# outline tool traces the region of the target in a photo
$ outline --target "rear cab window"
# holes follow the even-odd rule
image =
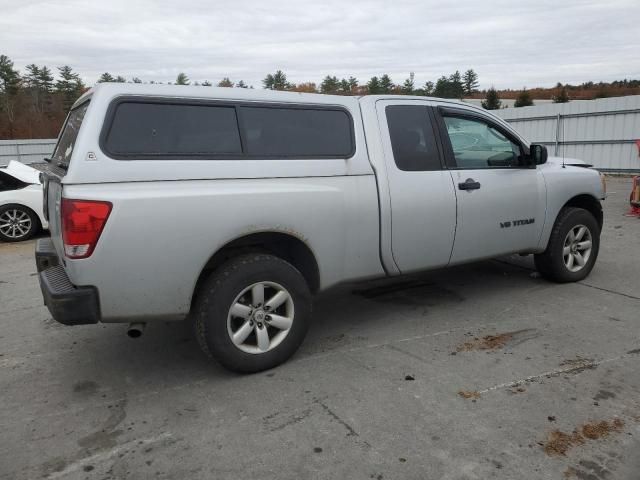
[[[343,107],[327,107],[323,105],[293,105],[186,100],[130,99],[122,98],[112,102],[101,137],[101,148],[111,157],[119,160],[168,159],[225,159],[350,158],[355,152],[353,119]]]
[[[247,156],[308,157],[325,157],[342,158],[350,156],[353,146],[351,130],[351,120],[345,111],[337,110],[306,108],[246,107],[241,107],[242,130],[246,145]]]
[[[66,170],[69,166],[74,148],[81,125],[89,105],[89,101],[87,101],[71,110],[67,118],[51,158],[53,164]]]
[[[117,106],[105,144],[109,153],[116,157],[141,156],[159,157],[179,155],[189,156],[224,155],[239,155],[242,151],[235,107],[135,102],[123,102]]]

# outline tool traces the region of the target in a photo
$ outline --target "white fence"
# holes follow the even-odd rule
[[[6,166],[11,160],[17,160],[25,164],[42,162],[44,158],[51,155],[56,143],[56,139],[37,139],[33,140],[0,140],[0,167]]]
[[[503,118],[532,142],[546,144],[550,155],[581,159],[603,171],[630,173],[640,173],[640,96],[622,97],[570,102],[562,104],[547,104],[538,106],[501,109],[492,112]]]

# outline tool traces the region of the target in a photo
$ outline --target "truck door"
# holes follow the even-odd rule
[[[382,145],[385,159],[384,163],[388,181],[391,218],[391,248],[395,264],[402,273],[444,266],[449,263],[456,227],[456,203],[455,192],[450,173],[445,169],[431,107],[424,102],[407,100],[381,100],[376,102],[376,109],[381,132]]]
[[[438,108],[434,111],[441,134],[446,160],[452,176],[457,195],[457,226],[455,242],[451,260],[452,264],[534,249],[537,245],[544,221],[545,205],[544,183],[535,168],[529,168],[525,154],[525,146],[509,129],[482,113],[463,109]]]

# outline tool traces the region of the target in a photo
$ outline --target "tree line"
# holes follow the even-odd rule
[[[372,77],[362,84],[356,77],[340,78],[330,75],[325,76],[319,85],[313,82],[307,82],[298,84],[290,83],[285,73],[279,70],[272,74],[268,74],[262,81],[264,89],[344,95],[393,94],[432,96],[444,98],[462,98],[477,91],[479,85],[478,75],[473,69],[469,69],[463,74],[457,71],[450,75],[440,77],[436,82],[428,81],[421,86],[416,85],[414,73],[410,73],[408,77],[401,83],[395,83],[388,74]]]
[[[327,75],[318,83],[312,82],[292,83],[281,69],[267,74],[261,82],[264,89],[343,95],[393,94],[427,96],[458,99],[467,98],[482,99],[482,106],[486,109],[498,109],[503,107],[503,99],[515,99],[515,107],[533,105],[535,99],[551,98],[555,102],[561,103],[576,99],[600,98],[610,96],[640,94],[640,80],[624,80],[607,83],[586,82],[580,85],[559,84],[550,89],[497,90],[492,87],[487,90],[479,90],[479,76],[473,69],[468,69],[463,73],[457,71],[421,85],[417,84],[413,73],[398,84],[386,73],[361,81],[353,76],[340,78],[334,75]],[[0,139],[41,138],[55,138],[70,107],[88,89],[78,74],[65,64],[52,71],[48,66],[31,64],[26,66],[23,73],[18,71],[9,57],[0,54]],[[98,83],[109,82],[163,84],[152,80],[146,82],[137,77],[130,78],[105,72],[98,78]],[[214,86],[209,80],[193,81],[182,71],[170,85]],[[241,80],[233,81],[228,77],[224,77],[215,86],[231,88],[255,88]]]
[[[14,68],[13,63],[6,55],[0,55],[0,139],[31,138],[51,138],[57,136],[58,132],[67,112],[80,95],[87,89],[79,75],[66,65],[58,67],[55,76],[50,68],[33,64],[27,65],[24,73],[20,73]]]
[[[293,83],[288,81],[286,74],[281,70],[266,75],[262,82],[262,88],[273,90],[315,93],[346,95],[390,94],[421,95],[459,99],[478,91],[478,75],[472,68],[462,74],[458,71],[448,76],[442,76],[435,82],[427,81],[423,86],[416,86],[414,74],[410,73],[408,78],[401,83],[395,84],[388,74],[372,77],[362,84],[356,77],[340,78],[328,74],[319,84],[312,82]],[[98,78],[98,83],[107,82],[119,82],[144,83],[141,79],[134,76],[131,80],[105,72]],[[212,86],[213,84],[207,80],[200,82],[196,81],[192,83],[186,73],[180,72],[174,81],[167,84],[179,85]],[[219,87],[254,88],[248,85],[242,80],[235,82],[226,77],[215,85]],[[152,84],[161,82],[147,82]]]
[[[0,139],[41,138],[51,138],[56,137],[68,111],[73,104],[87,89],[79,75],[68,66],[60,66],[55,73],[47,66],[27,65],[24,72],[18,71],[9,57],[0,54]],[[280,70],[265,76],[261,83],[264,89],[344,95],[393,94],[433,96],[447,98],[460,98],[478,91],[478,75],[472,68],[462,74],[458,71],[448,76],[442,76],[434,82],[429,81],[417,87],[413,72],[401,83],[395,84],[387,73],[372,77],[362,84],[356,77],[340,78],[328,74],[319,84],[313,82],[291,83],[284,72]],[[145,82],[137,77],[128,78],[106,72],[98,78],[98,83],[112,82],[162,84],[154,81]],[[211,81],[193,82],[182,71],[171,84],[177,85],[214,86]],[[216,83],[217,87],[240,88],[255,88],[240,80],[235,82],[226,77]]]

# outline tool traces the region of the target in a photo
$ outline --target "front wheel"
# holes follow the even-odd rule
[[[213,357],[230,370],[247,373],[256,372],[275,367],[288,359],[298,348],[306,335],[311,309],[311,296],[305,279],[297,269],[283,259],[270,255],[257,253],[241,255],[230,260],[212,273],[198,296],[194,313],[196,338],[204,352]]]
[[[595,218],[589,211],[580,208],[568,207],[560,212],[552,231],[547,248],[543,253],[534,256],[536,268],[545,278],[562,283],[579,281],[587,277],[593,268],[599,252],[600,234],[600,228]]]
[[[26,240],[32,237],[39,230],[39,222],[35,213],[28,208],[17,204],[10,204],[0,207],[0,240],[7,242],[16,242]]]

